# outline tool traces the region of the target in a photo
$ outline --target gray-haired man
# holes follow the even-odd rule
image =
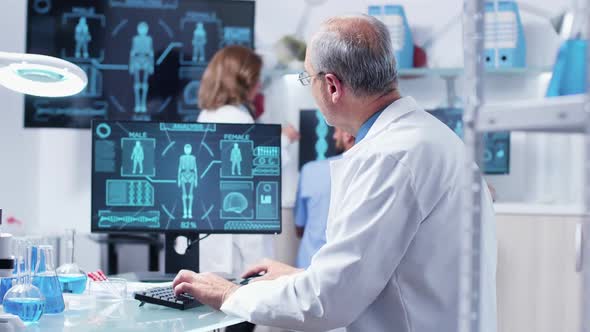
[[[305,71],[299,78],[304,85],[311,85],[312,93],[327,121],[355,136],[355,145],[340,159],[331,163],[332,193],[326,233],[327,242],[312,259],[310,267],[304,271],[276,262],[266,261],[245,272],[246,276],[262,272],[266,274],[247,286],[237,287],[212,274],[200,275],[187,271],[181,271],[174,282],[176,292],[189,292],[205,303],[258,324],[308,331],[323,331],[344,326],[349,331],[411,331],[420,332],[457,331],[459,269],[461,233],[458,212],[461,208],[461,181],[467,173],[464,146],[458,137],[443,124],[422,110],[412,97],[401,97],[398,90],[393,52],[387,27],[375,19],[367,16],[337,17],[326,22],[312,40],[306,56]],[[481,268],[483,286],[482,328],[486,331],[495,331],[495,279],[496,251],[494,218],[490,196],[486,189],[482,202],[483,229],[485,234],[482,249],[485,259]]]

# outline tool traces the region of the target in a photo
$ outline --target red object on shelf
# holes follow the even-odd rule
[[[416,45],[414,45],[414,53],[413,64],[415,68],[419,68],[428,66],[427,65],[427,55],[424,49]]]

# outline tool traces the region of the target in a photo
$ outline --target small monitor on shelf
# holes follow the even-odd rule
[[[299,168],[311,161],[325,159],[338,154],[333,138],[332,139],[334,128],[327,125],[323,116],[318,110],[301,110],[300,115],[300,125],[301,139],[299,145]],[[508,174],[510,169],[509,165],[510,153],[510,132],[484,133],[484,170],[486,174]],[[444,123],[460,137],[463,138],[463,122],[462,120],[463,110],[459,108],[436,108],[438,109],[428,110],[428,112]]]
[[[484,143],[484,153],[483,158],[485,174],[509,174],[510,166],[510,132],[490,132],[483,135]],[[436,108],[438,109],[428,110],[428,112],[444,123],[460,137],[463,138],[463,119],[462,121],[463,111],[461,108]]]

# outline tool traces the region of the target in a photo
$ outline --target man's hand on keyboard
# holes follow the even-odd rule
[[[212,273],[204,273],[200,274],[187,270],[181,270],[175,278],[173,282],[174,293],[177,295],[184,293],[188,293],[195,297],[198,301],[219,310],[226,298],[228,298],[239,286],[219,276]]]
[[[282,276],[290,275],[298,273],[305,271],[286,264],[268,259],[264,259],[259,263],[251,267],[243,273],[242,278],[247,278],[256,275],[262,274],[263,275],[252,280],[252,282],[255,282],[267,280],[273,280],[278,278]]]

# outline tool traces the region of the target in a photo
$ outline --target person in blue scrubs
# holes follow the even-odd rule
[[[326,237],[325,233],[330,203],[331,186],[330,175],[330,162],[341,157],[335,156],[327,159],[308,162],[302,168],[299,181],[295,210],[295,214],[296,234],[301,240],[296,263],[298,268],[307,268],[310,264],[313,256],[326,242]],[[333,135],[336,148],[341,152],[345,152],[354,145],[355,138],[351,135],[340,129],[336,128]]]

